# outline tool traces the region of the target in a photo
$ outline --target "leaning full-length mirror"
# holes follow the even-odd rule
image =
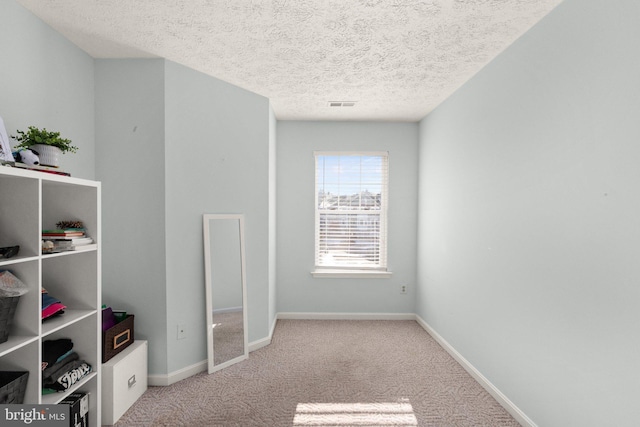
[[[206,298],[207,345],[208,351],[208,372],[211,373],[248,358],[248,345],[244,243],[244,216],[240,214],[204,214],[203,219]]]

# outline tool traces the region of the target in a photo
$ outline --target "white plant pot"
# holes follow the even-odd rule
[[[37,151],[39,155],[40,164],[44,166],[59,167],[59,156],[62,155],[62,150],[57,147],[48,145],[38,144],[32,145],[33,150]]]

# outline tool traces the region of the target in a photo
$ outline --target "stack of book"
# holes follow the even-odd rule
[[[26,169],[49,173],[58,175],[67,176],[71,176],[70,173],[63,171],[56,167],[37,165],[29,165],[19,162],[14,162],[14,166],[17,168]]]
[[[93,243],[93,239],[87,236],[84,228],[68,228],[64,229],[43,230],[42,234],[43,246],[43,253],[52,253],[76,250],[81,250],[83,246],[89,245]]]

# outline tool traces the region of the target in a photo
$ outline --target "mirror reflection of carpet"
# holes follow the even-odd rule
[[[243,318],[242,311],[236,311],[224,313],[213,313],[214,358],[214,363],[217,365],[240,356],[244,353],[243,340]]]

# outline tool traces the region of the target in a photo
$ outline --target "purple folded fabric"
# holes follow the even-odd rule
[[[102,309],[102,330],[103,332],[109,329],[114,326],[117,322],[114,314],[110,306],[106,308]]]

